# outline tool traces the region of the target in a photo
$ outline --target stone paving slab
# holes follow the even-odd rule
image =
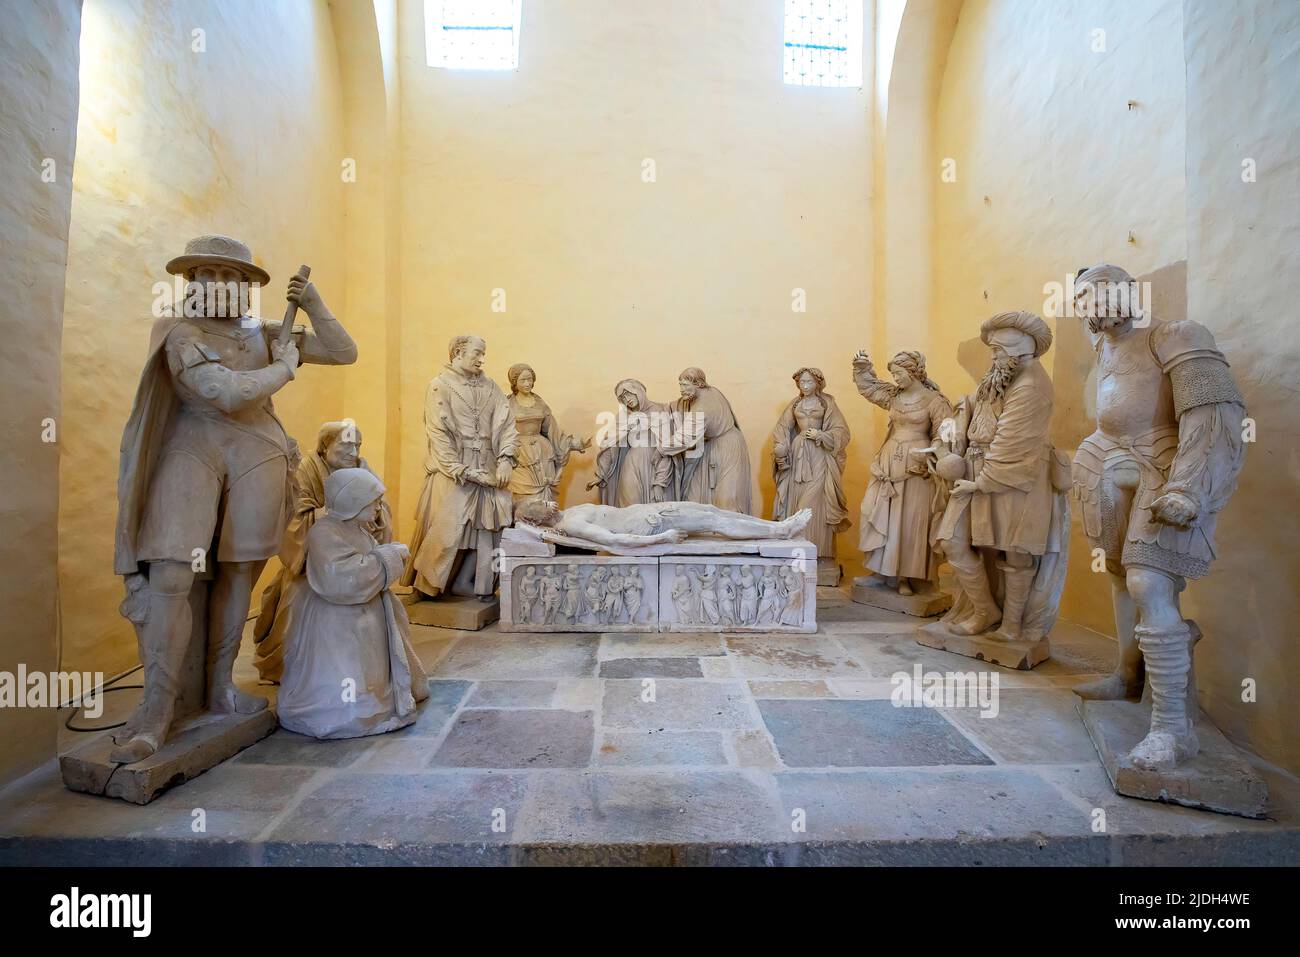
[[[748,682],[750,692],[756,699],[763,698],[815,698],[835,696],[825,680],[752,680]]]
[[[1096,756],[1093,745],[1078,716],[1073,693],[1062,689],[1041,691],[1016,689],[999,689],[996,715],[981,718],[981,711],[974,709],[942,709],[942,713],[975,741],[980,748],[1000,763],[1025,764],[1068,764],[1088,762]]]
[[[994,763],[933,709],[896,707],[887,700],[760,700],[757,706],[786,767],[813,768],[840,767],[844,768],[990,764]]]
[[[599,651],[600,659],[643,657],[698,657],[721,656],[726,654],[722,636],[715,633],[666,633],[620,634],[609,633],[602,636]]]
[[[309,792],[264,837],[268,842],[286,844],[390,845],[470,842],[499,843],[509,842],[526,789],[527,776],[516,771],[451,771],[395,774],[337,773]],[[494,822],[504,830],[494,831]]]
[[[353,763],[375,744],[377,737],[367,737],[339,740],[320,740],[279,728],[269,736],[241,753],[229,763],[236,765],[262,765],[325,768],[343,768]]]
[[[577,774],[540,774],[535,778],[515,833],[520,840],[537,842],[622,843],[738,842],[778,840],[781,836],[773,794],[760,782],[743,771],[590,771]]]
[[[832,638],[818,635],[794,636],[783,634],[759,635],[743,635],[727,634],[726,640],[727,649],[735,670],[741,677],[773,679],[816,679],[835,676],[848,677],[865,677],[861,666],[850,658],[840,643]]]
[[[800,808],[806,815],[806,832],[795,835],[798,840],[913,840],[947,834],[966,839],[992,838],[1009,833],[1085,837],[1092,835],[1090,815],[1067,801],[1055,788],[1028,770],[992,768],[938,768],[841,772],[780,772],[774,775],[788,819]]]
[[[600,635],[568,633],[521,633],[503,634],[487,630],[458,643],[442,662],[437,671],[439,677],[506,680],[591,676],[595,673],[597,647],[600,641]]]
[[[601,662],[598,673],[601,678],[633,678],[648,677],[687,678],[703,676],[699,659],[674,657],[660,658],[639,657],[622,659],[608,659]]]
[[[231,760],[141,808],[64,790],[52,763],[0,794],[0,865],[192,864],[361,865],[643,864],[716,866],[1089,864],[1300,865],[1300,782],[1258,765],[1269,786],[1271,820],[1256,821],[1120,797],[1111,788],[1094,753],[1079,754],[1078,730],[1059,713],[1073,683],[1113,665],[1114,641],[1062,622],[1051,638],[1060,655],[1029,674],[1009,672],[918,646],[913,639],[917,621],[888,621],[880,611],[849,602],[844,588],[818,590],[830,617],[815,636],[787,636],[796,659],[750,635],[733,647],[719,635],[501,635],[494,624],[477,633],[413,628],[413,640],[434,679],[415,725],[392,734],[352,741],[315,742],[279,730],[245,758]],[[1000,672],[999,718],[979,720],[973,713],[892,707],[893,676],[919,662],[925,671]],[[701,677],[652,677],[655,659],[695,660]],[[518,768],[434,766],[457,755]],[[796,799],[808,814],[808,830],[795,833],[787,801]],[[192,811],[203,807],[208,831],[192,832]],[[251,642],[236,669],[251,679]],[[642,702],[643,677],[653,683],[655,703]],[[1106,830],[1091,830],[1097,809],[1106,813]],[[598,677],[605,664],[633,677]],[[888,766],[901,757],[928,764]],[[793,768],[792,759],[825,764]]]
[[[584,767],[590,764],[594,734],[592,713],[542,709],[480,710],[463,710],[429,764],[433,767],[524,768]]]
[[[611,679],[605,681],[602,705],[602,723],[605,728],[646,731],[661,730],[714,730],[759,727],[758,717],[743,682],[676,679],[647,679],[653,681],[654,701],[643,700],[647,690],[646,679],[628,680]]]
[[[513,680],[509,681],[479,681],[465,705],[468,708],[500,707],[547,708],[551,706],[557,690],[557,681],[542,681]]]
[[[667,765],[726,766],[728,762],[721,731],[662,731],[640,732],[608,731],[602,737],[596,756],[598,765],[627,767]]]

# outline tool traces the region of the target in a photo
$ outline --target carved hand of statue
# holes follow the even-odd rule
[[[291,339],[283,344],[276,339],[271,342],[273,361],[281,361],[288,367],[291,373],[295,373],[300,363],[299,351],[294,341]]]
[[[574,438],[571,444],[572,451],[582,453],[586,451],[590,448],[592,441],[592,436],[585,439],[580,439]]]
[[[661,485],[652,486],[650,495],[651,503],[661,503],[667,500],[667,496],[666,487]]]
[[[324,310],[324,305],[313,283],[299,276],[295,275],[290,278],[286,295],[287,300],[296,304],[307,313],[309,317],[314,317]]]
[[[492,476],[489,476],[484,470],[477,468],[468,468],[461,474],[465,480],[489,487],[495,487],[496,483]]]
[[[513,471],[513,465],[509,459],[503,458],[498,461],[496,471],[496,485],[503,488],[509,485]]]
[[[1181,492],[1171,491],[1161,495],[1149,507],[1154,521],[1180,528],[1190,528],[1198,519],[1198,508],[1192,500]]]
[[[688,533],[680,529],[670,529],[670,530],[650,536],[655,543],[672,544],[679,544],[687,539]]]
[[[858,350],[853,357],[852,362],[855,371],[864,370],[874,375],[874,369],[873,364],[868,354],[865,350]]]
[[[602,480],[597,479],[587,483],[585,487],[588,492],[599,486],[603,488],[606,483]]]
[[[977,491],[978,487],[974,481],[963,479],[959,479],[953,484],[952,491],[952,495],[970,495]]]
[[[787,470],[789,467],[789,460],[787,455],[783,454],[778,454],[774,456],[776,468],[781,471]]]

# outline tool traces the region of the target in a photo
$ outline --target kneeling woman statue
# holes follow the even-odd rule
[[[385,487],[368,469],[348,468],[334,471],[324,481],[327,514],[314,523],[307,536],[306,575],[309,588],[296,591],[277,709],[282,727],[318,738],[348,738],[388,732],[415,722],[417,702],[428,696],[428,679],[410,643],[407,612],[389,589],[399,576],[410,552],[400,543],[378,544],[365,526],[379,520]]]

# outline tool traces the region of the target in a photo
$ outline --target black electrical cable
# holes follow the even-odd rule
[[[72,724],[78,713],[86,707],[81,699],[61,706],[59,710],[66,708],[73,708],[72,712],[65,721],[64,728],[75,732],[88,733],[106,731],[125,726],[125,721],[105,726],[88,727],[76,726]],[[98,694],[105,694],[110,691],[116,691],[136,689],[143,689],[143,685],[116,685],[117,682],[142,669],[141,665],[124,672],[114,678],[99,689]]]

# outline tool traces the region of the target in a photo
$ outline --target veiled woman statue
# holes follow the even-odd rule
[[[833,396],[824,393],[825,380],[822,371],[807,366],[793,374],[800,394],[788,404],[775,427],[773,435],[774,476],[776,491],[773,519],[780,521],[804,508],[812,509],[813,517],[804,533],[816,547],[819,559],[835,557],[835,534],[851,527],[841,479],[851,432]]]
[[[926,373],[925,358],[919,351],[898,352],[886,367],[894,379],[892,383],[878,379],[868,354],[859,351],[852,361],[855,384],[864,398],[890,413],[887,435],[871,466],[872,477],[861,506],[860,546],[866,567],[906,596],[925,589],[936,579],[939,561],[932,547],[932,528],[943,513],[947,495],[947,485],[932,471],[933,458],[922,450],[942,444],[940,434],[943,421],[952,417],[953,408]]]
[[[649,400],[645,386],[637,379],[627,378],[616,384],[614,391],[620,405],[613,430],[607,427],[600,442],[601,448],[597,456],[594,480],[587,484],[587,491],[600,486],[600,504],[619,507],[667,501],[673,461],[660,452],[660,435],[668,421],[668,406]]]
[[[584,452],[591,442],[563,432],[556,422],[545,400],[532,391],[537,378],[532,367],[522,362],[509,367],[507,375],[511,390],[508,402],[514,415],[519,438],[516,462],[509,485],[515,504],[527,501],[555,501],[561,474],[572,452]]]
[[[729,402],[719,390],[708,385],[703,370],[690,366],[679,375],[680,398],[673,403],[674,433],[670,442],[660,447],[665,453],[674,457],[674,499],[712,505],[730,511],[752,514],[752,483],[748,447]]]

